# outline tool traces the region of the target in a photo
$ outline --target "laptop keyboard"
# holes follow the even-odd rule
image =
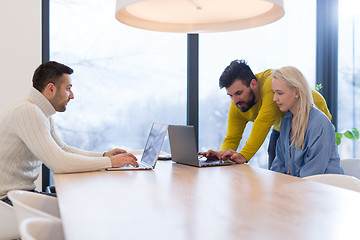
[[[128,164],[123,166],[126,168],[140,168],[138,167],[143,168],[149,168],[149,166],[141,162],[138,162],[139,166],[137,167],[133,167],[135,166]]]
[[[198,157],[200,165],[205,166],[211,166],[226,165],[230,165],[235,163],[230,160],[226,160],[222,161],[214,160],[216,161],[207,160],[207,158],[201,155],[198,155]]]
[[[139,167],[145,168],[149,168],[149,166],[144,164],[145,163],[139,162],[138,161]]]

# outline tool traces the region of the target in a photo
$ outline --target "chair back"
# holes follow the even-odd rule
[[[345,175],[339,174],[321,174],[317,175],[314,175],[302,178],[304,179],[318,182],[326,184],[343,188],[355,191],[360,192],[360,180],[352,176]]]
[[[27,218],[34,217],[42,217],[51,219],[56,220],[61,220],[60,215],[57,198],[55,197],[33,192],[20,190],[13,190],[8,193],[8,198],[12,201],[19,224]]]
[[[18,224],[14,209],[13,207],[6,203],[0,200],[0,240],[16,239],[20,237],[20,235],[18,231]]]
[[[359,179],[360,179],[360,159],[353,158],[349,158],[347,159],[342,159],[341,158],[340,163],[344,171],[345,175],[353,176]]]
[[[20,228],[21,238],[23,240],[63,240],[65,239],[62,226],[62,222],[59,220],[50,219],[46,218],[38,217],[32,217],[25,219],[20,225],[19,230]]]

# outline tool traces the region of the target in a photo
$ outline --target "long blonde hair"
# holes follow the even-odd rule
[[[303,149],[304,141],[309,119],[310,112],[313,102],[311,90],[308,83],[303,75],[297,68],[291,66],[287,66],[272,71],[272,76],[277,79],[286,84],[290,88],[298,92],[299,96],[298,101],[298,107],[297,112],[293,119],[292,130],[294,134],[291,142],[295,144],[296,149]]]

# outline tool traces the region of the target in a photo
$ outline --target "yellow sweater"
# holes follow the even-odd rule
[[[220,148],[220,151],[227,149],[232,149],[236,151],[238,147],[247,122],[252,120],[253,124],[250,135],[240,153],[248,160],[250,160],[263,143],[272,125],[275,130],[279,131],[282,117],[285,113],[280,111],[278,107],[273,100],[274,95],[271,89],[272,76],[271,75],[271,69],[266,70],[266,71],[256,74],[257,79],[260,86],[260,96],[258,102],[250,109],[246,112],[241,112],[239,108],[231,101],[228,115],[228,119],[226,136]],[[313,100],[318,109],[324,112],[331,121],[331,115],[328,109],[324,98],[319,93],[312,89]]]

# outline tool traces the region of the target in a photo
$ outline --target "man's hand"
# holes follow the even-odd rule
[[[120,149],[116,148],[108,152],[104,153],[103,157],[104,156],[106,156],[111,158],[112,157],[119,154],[126,153],[128,152],[122,149]]]
[[[211,150],[206,151],[208,152],[199,152],[198,155],[201,155],[205,156],[208,160],[220,160],[220,152],[215,151]]]
[[[228,149],[221,152],[220,151],[219,158],[221,160],[225,160],[230,159],[230,160],[240,164],[246,163],[247,161],[247,159],[242,155],[231,149]]]
[[[136,157],[133,154],[129,153],[121,153],[116,155],[115,155],[111,157],[110,158],[112,166],[113,167],[115,168],[124,166],[128,164],[129,164],[135,167],[136,167],[140,166],[138,165]]]

